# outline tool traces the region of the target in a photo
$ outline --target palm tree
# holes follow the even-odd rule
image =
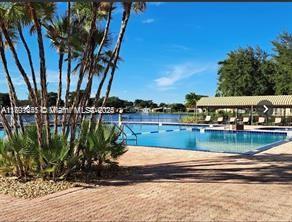
[[[121,47],[124,36],[126,30],[132,7],[133,5],[133,10],[136,12],[144,11],[146,7],[146,3],[144,2],[135,2],[132,6],[132,2],[123,2],[123,6],[124,10],[123,12],[122,21],[119,34],[115,48],[111,61],[113,61],[113,65],[111,71],[110,78],[108,83],[106,92],[102,105],[103,106],[105,105],[109,96],[114,76],[117,65],[118,60]],[[101,115],[99,115],[98,124],[101,120]]]
[[[80,96],[80,92],[81,86],[85,73],[86,63],[88,58],[89,57],[87,56],[92,54],[94,50],[94,46],[95,42],[93,38],[93,35],[96,29],[97,13],[98,7],[98,3],[93,1],[92,5],[92,9],[93,13],[92,18],[90,23],[90,27],[88,37],[86,41],[85,47],[82,53],[81,60],[81,64],[79,70],[79,74],[76,89],[76,93],[74,96],[73,104],[72,105],[72,109],[73,109],[79,105],[81,99]],[[67,132],[69,132],[69,127],[70,127],[70,147],[73,148],[73,142],[75,137],[75,133],[78,115],[74,114],[76,113],[71,113],[69,118],[70,126],[69,126],[68,127]]]
[[[108,51],[103,54],[105,54],[104,59],[106,64],[107,64],[105,69],[103,70],[103,74],[101,75],[101,79],[98,86],[95,96],[94,105],[94,107],[97,107],[101,94],[102,89],[104,85],[108,72],[114,65],[112,60],[114,52],[110,51]],[[90,117],[91,123],[96,122],[96,115],[95,115],[92,113]],[[88,129],[92,130],[91,126],[93,126],[94,125],[90,124],[90,128]],[[99,115],[99,119],[101,120],[101,115]],[[121,58],[118,59],[121,60]]]
[[[18,131],[18,127],[19,125],[22,132],[23,130],[23,125],[22,120],[19,114],[16,114],[14,109],[17,105],[17,97],[14,85],[11,79],[11,77],[8,68],[7,61],[5,53],[5,45],[2,36],[2,34],[0,34],[0,50],[1,58],[5,74],[6,74],[6,79],[8,84],[9,90],[9,95],[12,109],[13,124],[16,134]],[[2,3],[1,6],[2,11],[1,16],[3,20],[5,19],[11,21],[8,23],[13,23],[16,14],[19,15],[15,11],[13,7],[15,5],[12,3]],[[11,24],[10,29],[10,36],[16,38],[14,27]]]
[[[94,62],[96,61],[99,61],[99,58],[101,54],[103,47],[106,45],[109,33],[111,21],[112,18],[111,18],[113,7],[113,3],[108,3],[108,5],[104,4],[102,4],[100,8],[102,9],[106,9],[106,10],[107,16],[105,30],[101,33],[103,33],[101,41],[100,41],[98,50],[95,56],[94,56],[92,51],[91,57],[91,61],[89,69],[88,82],[86,87],[85,92],[84,100],[89,97],[91,90],[92,83],[94,74],[97,73],[93,71],[94,67]],[[98,64],[96,64],[95,66],[96,68]],[[86,101],[83,102],[86,103]]]
[[[71,77],[71,44],[70,40],[72,27],[71,29],[71,4],[70,0],[69,0],[67,6],[67,43],[68,54],[67,59],[67,65],[66,86],[65,98],[64,105],[66,109],[68,106],[68,98],[70,89]],[[66,120],[67,114],[65,113],[63,114],[62,125],[62,133],[64,137],[65,135],[65,130]]]
[[[42,105],[41,103],[42,107],[44,107],[48,108],[47,84],[46,68],[45,53],[43,40],[41,24],[40,18],[39,20],[36,10],[36,6],[39,9],[44,9],[46,5],[46,4],[50,4],[52,3],[41,4],[37,3],[33,3],[29,2],[28,5],[29,11],[35,26],[37,34],[38,44],[39,49],[40,65],[40,73],[41,91],[42,101],[41,99]],[[49,115],[45,113],[45,118],[46,138],[46,143],[50,145],[50,128]],[[46,10],[42,10],[43,12]],[[48,16],[48,14],[45,15]]]
[[[17,107],[17,97],[14,85],[12,81],[10,73],[8,69],[8,66],[5,53],[5,48],[4,44],[1,33],[0,36],[0,53],[3,66],[5,74],[6,74],[6,78],[8,85],[9,91],[9,95],[11,106],[12,107],[13,107],[12,111],[13,123],[15,132],[18,133],[18,123],[21,127],[22,132],[23,130],[23,126],[19,116],[18,114],[17,116],[13,108]]]
[[[27,26],[31,24],[32,23],[31,19],[27,16],[27,12],[26,8],[23,3],[19,3],[18,2],[14,3],[10,3],[9,10],[7,10],[9,19],[13,24],[18,31],[19,36],[21,40],[26,51],[31,71],[34,89],[35,89],[35,94],[37,95],[38,88],[37,86],[36,77],[35,73],[32,59],[31,52],[27,43],[24,37],[23,30],[22,26]]]
[[[32,87],[27,74],[24,69],[19,59],[19,57],[14,46],[13,39],[12,41],[12,36],[9,30],[11,27],[11,23],[10,25],[11,20],[7,17],[7,8],[5,8],[5,4],[4,2],[1,6],[0,11],[0,15],[1,19],[0,20],[0,28],[6,40],[7,45],[8,45],[11,52],[12,56],[19,71],[23,78],[28,90],[34,106],[37,106],[37,103],[33,88]],[[41,122],[38,115],[36,115],[36,121],[38,129],[38,141],[40,146],[42,145],[42,141],[41,139],[42,137]]]
[[[55,19],[54,9],[55,3],[37,3],[33,2],[11,3],[9,10],[4,10],[0,8],[0,30],[3,37],[2,46],[7,43],[14,61],[27,87],[33,106],[40,107],[40,106],[48,108],[46,60],[44,46],[44,38],[49,37],[57,50],[59,58],[59,77],[58,94],[56,103],[56,107],[59,108],[62,95],[62,87],[63,65],[67,62],[67,76],[65,99],[65,107],[75,108],[79,106],[83,107],[88,103],[93,86],[94,76],[103,74],[96,93],[97,101],[99,98],[105,81],[108,75],[109,77],[106,94],[103,104],[105,104],[110,92],[115,73],[119,59],[119,55],[122,43],[130,15],[132,9],[137,10],[143,10],[145,6],[143,2],[133,3],[129,2],[123,3],[124,11],[121,25],[118,37],[115,45],[112,50],[108,47],[111,42],[110,34],[112,11],[114,8],[114,3],[92,2],[74,3],[72,7],[69,0],[67,15],[63,19],[59,21]],[[46,147],[50,145],[51,137],[48,114],[44,115],[37,112],[35,117],[38,134],[38,143],[41,148]],[[31,34],[35,34],[37,39],[40,73],[40,83],[39,88],[36,79],[34,65],[34,61],[23,32],[23,28],[29,28]],[[79,120],[83,121],[83,117],[72,112],[69,117],[63,114],[62,127],[62,131],[64,135],[70,134],[70,149],[75,141],[77,124]],[[24,68],[15,46],[14,39],[10,32],[17,30],[19,39],[24,46],[27,57],[32,78],[32,82],[30,81],[28,73]],[[71,79],[71,61],[79,65],[75,67],[78,74],[76,90],[73,94],[73,98],[69,102],[69,95]],[[10,87],[11,101],[14,107],[17,105],[17,99],[14,87],[11,80],[9,70],[3,66],[8,84],[12,86]],[[1,47],[4,51],[0,51],[2,63],[5,63],[5,53],[4,47]],[[55,134],[57,134],[58,119],[55,115],[54,124]],[[83,90],[82,83],[87,75],[87,81]],[[9,122],[5,127],[9,128]],[[104,25],[104,28],[98,28]],[[3,119],[5,115],[0,116]],[[5,118],[3,121],[5,125]]]
[[[67,33],[67,26],[68,24],[67,19],[69,18],[63,17],[62,19],[58,19],[55,21],[50,21],[50,23],[45,25],[45,26],[47,30],[47,35],[50,40],[51,40],[52,44],[52,46],[56,48],[59,55],[58,65],[59,69],[58,88],[56,104],[56,109],[57,111],[59,107],[61,102],[62,90],[62,73],[64,58],[65,52],[66,42],[68,38]],[[54,133],[57,134],[58,120],[58,114],[56,111],[54,122]]]

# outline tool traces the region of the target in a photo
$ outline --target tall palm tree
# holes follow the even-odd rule
[[[7,61],[5,53],[5,45],[2,36],[2,34],[0,34],[0,43],[1,59],[6,77],[7,82],[9,90],[9,95],[12,109],[12,113],[11,114],[13,118],[13,124],[16,134],[18,131],[18,127],[19,125],[21,131],[23,131],[23,124],[20,115],[15,113],[15,108],[17,105],[18,101],[14,85],[11,79],[11,77],[8,68]],[[15,14],[19,15],[21,13],[16,13],[14,9],[14,3],[1,3],[0,8],[1,6],[1,18],[4,20],[8,20],[8,24],[10,25],[10,33],[11,38],[16,38],[16,34],[13,25],[13,21],[15,21]]]
[[[4,37],[5,37],[7,45],[8,45],[11,52],[13,58],[21,76],[22,76],[28,90],[33,106],[37,107],[38,105],[38,100],[37,98],[38,94],[35,94],[35,92],[31,84],[27,74],[24,68],[21,63],[18,55],[14,45],[13,41],[9,32],[9,28],[11,27],[11,20],[5,16],[8,14],[4,14],[8,11],[5,8],[1,7],[0,10],[0,17],[1,15],[0,24],[0,28]],[[37,129],[38,135],[38,142],[40,147],[43,147],[42,132],[42,128],[43,128],[42,124],[42,120],[41,116],[39,112],[38,111],[35,115]]]
[[[8,11],[8,16],[11,21],[17,30],[21,41],[22,42],[26,52],[28,59],[31,71],[34,89],[35,89],[35,94],[37,95],[38,88],[37,85],[36,76],[33,63],[31,52],[28,45],[23,33],[23,27],[30,25],[32,22],[29,16],[27,16],[27,10],[24,4],[19,2],[13,2],[15,3],[10,3],[10,5]]]
[[[95,96],[94,103],[94,107],[97,107],[101,94],[102,89],[104,85],[107,75],[109,71],[113,66],[114,65],[112,60],[115,52],[107,51],[105,54],[107,59],[106,60],[106,64],[107,64],[105,69],[103,71],[103,75],[102,73],[101,77]],[[90,123],[95,123],[96,121],[96,115],[92,113],[90,117]],[[93,124],[90,124],[89,130],[93,130],[92,129]],[[101,115],[99,115],[99,119],[101,119]]]
[[[107,87],[105,96],[102,105],[103,106],[105,105],[109,96],[114,76],[117,65],[118,60],[121,47],[125,32],[127,27],[131,12],[132,7],[135,12],[137,12],[144,11],[146,7],[146,3],[144,2],[135,2],[134,4],[131,2],[123,2],[122,4],[124,9],[122,19],[119,35],[117,41],[113,55],[112,59],[113,63],[113,67],[112,67],[109,81]],[[101,120],[101,116],[103,115],[99,115],[98,124]]]
[[[86,97],[87,99],[90,95],[93,78],[95,73],[94,70],[94,62],[99,59],[100,56],[104,46],[105,46],[108,38],[110,28],[112,11],[113,9],[113,3],[109,3],[106,5],[107,4],[102,4],[100,8],[106,10],[102,10],[103,13],[107,13],[106,23],[102,38],[99,44],[98,50],[95,56],[93,55],[94,53],[92,50],[91,59],[89,70],[87,86],[86,85],[84,99],[83,103],[85,104],[86,102]]]
[[[103,102],[104,105],[110,92],[115,73],[119,59],[119,54],[131,11],[137,5],[142,10],[145,3],[135,3],[127,2],[123,3],[124,11],[121,25],[117,41],[113,49],[109,50],[108,45],[111,39],[110,37],[111,19],[113,7],[113,3],[93,2],[78,2],[74,3],[72,8],[70,1],[68,3],[67,19],[62,22],[62,27],[58,27],[55,19],[54,8],[55,3],[44,3],[28,2],[10,3],[14,5],[9,12],[0,9],[0,28],[3,39],[8,46],[20,74],[23,78],[29,92],[29,96],[34,106],[41,107],[39,106],[48,107],[47,87],[46,54],[44,48],[44,37],[50,37],[59,54],[59,80],[57,101],[55,106],[59,107],[62,95],[62,84],[63,66],[67,61],[67,77],[65,99],[65,106],[73,109],[79,106],[84,106],[88,103],[93,86],[94,76],[103,74],[97,90],[96,98],[99,98],[107,76],[109,76],[109,81],[107,88],[106,97]],[[36,112],[36,120],[38,143],[41,148],[50,145],[50,139],[49,114],[44,115]],[[23,28],[30,28],[31,34],[35,34],[37,39],[40,73],[40,86],[37,85],[32,55],[23,33]],[[30,80],[27,73],[22,64],[14,43],[14,40],[10,34],[11,27],[18,31],[18,36],[24,46],[27,56],[32,77],[32,83]],[[72,113],[67,120],[66,115],[63,115],[62,126],[62,133],[70,132],[70,148],[76,138],[77,123],[83,117]],[[78,76],[76,89],[69,101],[69,95],[71,79],[71,61],[81,64],[77,67]],[[16,94],[11,86],[10,94],[12,103],[16,105],[17,99]],[[5,116],[0,115],[6,128],[10,128],[9,123],[6,124]],[[12,83],[9,73],[9,69],[6,73],[7,81]],[[55,117],[54,128],[56,134],[58,121]],[[84,90],[82,86],[86,75],[87,81]],[[12,19],[6,17],[2,17],[2,14],[7,15],[9,14]],[[98,28],[104,25],[104,28]]]
[[[9,90],[9,96],[12,109],[13,107],[12,111],[13,123],[15,132],[18,133],[18,123],[21,127],[22,132],[23,130],[23,126],[19,115],[16,115],[14,108],[17,107],[17,97],[14,85],[12,81],[10,73],[8,69],[7,59],[6,59],[4,42],[3,41],[1,33],[0,35],[0,51],[1,59],[5,74],[6,74],[6,78]]]
[[[64,105],[66,109],[69,105],[68,104],[68,100],[70,88],[71,80],[71,44],[70,40],[72,27],[71,29],[71,4],[70,0],[69,0],[67,6],[67,43],[67,48],[68,52],[67,61],[67,67],[66,84],[66,88]],[[67,114],[65,113],[63,113],[62,126],[62,133],[65,137],[65,129]]]
[[[89,34],[87,39],[86,42],[85,47],[82,54],[81,60],[81,64],[79,70],[79,74],[76,88],[76,92],[74,96],[73,104],[72,105],[72,109],[76,108],[79,105],[80,101],[80,92],[81,86],[85,72],[86,63],[88,62],[88,55],[90,55],[94,49],[93,44],[94,46],[93,33],[95,32],[96,28],[97,13],[98,7],[98,3],[93,1],[92,5],[92,9],[93,13],[92,18],[90,24]],[[70,121],[70,147],[73,148],[73,142],[75,137],[75,133],[78,115],[77,116],[74,112],[70,114],[69,123]],[[68,126],[67,132],[69,132],[69,128]]]
[[[63,17],[62,19],[58,19],[55,21],[51,20],[50,23],[45,25],[47,31],[47,35],[50,40],[51,40],[53,48],[54,47],[55,47],[59,55],[58,65],[59,69],[58,86],[57,98],[56,103],[56,109],[57,111],[61,103],[62,89],[62,72],[64,59],[66,44],[67,38],[68,40],[67,31],[67,27],[68,23],[67,21],[68,17]],[[54,133],[57,134],[58,120],[58,113],[56,112],[54,120]]]
[[[34,106],[37,107],[37,103],[33,88],[34,87],[32,87],[27,74],[24,69],[20,61],[12,40],[10,37],[9,33],[5,24],[4,22],[5,21],[0,19],[0,24],[1,30],[4,36],[9,47],[17,67],[19,71],[23,78],[29,92],[30,97]],[[41,131],[42,125],[39,118],[36,118],[36,121],[38,129],[38,141],[40,146],[42,146],[42,129]],[[38,117],[39,117],[39,115],[35,115]]]
[[[41,24],[40,18],[38,16],[36,11],[36,7],[38,7],[38,9],[43,9],[39,7],[43,7],[46,4],[32,3],[31,2],[26,4],[28,4],[29,11],[33,21],[37,34],[39,52],[40,62],[40,73],[41,91],[42,103],[42,107],[44,107],[48,108],[47,83],[46,66],[45,53],[43,40]],[[50,127],[49,116],[47,112],[45,115],[45,119],[46,139],[46,143],[50,145]],[[45,3],[48,4],[50,3]]]

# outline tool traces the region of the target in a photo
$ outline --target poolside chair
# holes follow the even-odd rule
[[[236,117],[230,117],[229,122],[230,124],[234,124],[236,120]]]
[[[218,116],[217,121],[218,124],[223,123],[223,117],[219,117]]]
[[[281,125],[282,121],[282,118],[280,117],[275,117],[274,124],[275,125]]]
[[[259,117],[258,120],[258,125],[266,123],[265,122],[265,117]]]
[[[211,116],[206,116],[205,121],[204,119],[204,123],[209,123],[211,120]]]
[[[244,123],[242,124],[249,124],[250,118],[248,117],[244,117],[242,122]]]

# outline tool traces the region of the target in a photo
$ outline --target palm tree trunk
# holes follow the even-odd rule
[[[71,29],[71,5],[70,0],[68,2],[67,9],[68,7],[68,15],[67,13],[68,19],[68,28],[67,33],[68,31],[67,37],[68,35],[67,44],[68,49],[67,66],[67,72],[66,83],[66,87],[65,98],[64,107],[67,108],[69,107],[69,101],[68,103],[69,97],[70,86],[71,80],[71,47],[70,43]],[[65,113],[63,113],[62,128],[62,133],[64,137],[65,135],[66,124],[67,114]]]
[[[84,49],[83,54],[80,68],[79,72],[79,76],[76,89],[76,95],[74,96],[74,100],[72,105],[72,109],[73,109],[79,105],[81,99],[80,98],[80,90],[83,79],[85,73],[85,69],[88,52],[90,54],[93,49],[94,51],[94,48],[90,47],[91,45],[90,43],[93,37],[93,33],[96,28],[97,12],[97,5],[99,5],[95,2],[93,2],[93,17],[91,23],[89,34],[86,44],[85,51]],[[77,115],[73,112],[70,116],[69,120],[70,124],[70,144],[71,150],[73,147],[73,142],[75,138],[75,130],[79,115],[77,113]]]
[[[113,54],[114,57],[113,62],[113,66],[111,72],[110,78],[108,84],[106,92],[102,105],[103,106],[105,105],[109,96],[113,80],[117,64],[122,43],[124,35],[126,30],[130,15],[132,3],[130,1],[124,10],[123,15],[122,22],[119,35],[117,42],[116,47]],[[97,125],[101,122],[102,114],[100,114],[98,119],[98,123]]]
[[[103,37],[99,45],[99,46],[96,57],[99,58],[109,32],[110,28],[111,21],[112,9],[113,4],[111,2],[107,17],[107,20],[104,32]],[[92,72],[89,73],[92,75],[89,75],[88,83],[85,92],[84,99],[82,107],[86,106],[87,103],[90,98],[91,88],[92,90],[92,84],[94,73]],[[100,84],[98,88],[98,98],[96,99],[95,100],[94,105],[96,108],[97,104],[104,81],[106,77],[106,74],[105,74],[102,79]],[[91,113],[90,118],[90,125],[88,129],[89,131],[91,130],[92,122],[94,119],[96,115],[93,113]],[[91,65],[93,65],[93,60],[92,58]],[[81,123],[82,123],[84,119],[82,119]],[[91,71],[93,70],[91,69],[90,69]]]
[[[46,138],[46,142],[48,146],[50,143],[50,126],[48,108],[48,103],[47,88],[46,71],[45,54],[43,40],[41,26],[34,7],[32,3],[29,3],[30,9],[34,23],[35,27],[36,27],[38,43],[39,50],[40,64],[40,77],[41,81],[42,107],[46,107],[47,108],[47,112],[45,115],[45,124]]]
[[[95,93],[94,107],[97,107],[98,106],[98,102],[100,98],[101,92],[102,89],[107,76],[107,74],[109,70],[111,61],[110,61],[107,66],[99,84],[96,94]],[[91,112],[90,121],[90,125],[89,130],[92,130],[92,127],[96,121],[96,115],[98,114],[92,113]]]
[[[36,77],[35,73],[32,59],[31,52],[25,39],[23,33],[20,23],[18,26],[18,30],[20,38],[23,44],[27,54],[28,58],[31,71],[32,76],[33,84],[35,91],[36,96],[37,94],[38,89],[37,86]]]
[[[96,58],[99,58],[100,55],[106,40],[109,32],[111,20],[112,8],[112,3],[111,3],[107,18],[107,20],[105,28],[103,35],[103,37],[99,45],[98,52],[97,50]],[[93,56],[93,52],[92,50],[92,55],[90,63],[89,76],[87,84],[85,91],[83,105],[84,107],[84,103],[85,105],[88,99],[89,99],[92,86],[92,83],[94,75],[93,68],[94,60]]]
[[[59,77],[58,92],[56,104],[56,108],[57,112],[55,114],[54,127],[54,131],[55,135],[57,134],[58,124],[58,117],[59,119],[58,110],[60,105],[62,92],[62,75],[63,61],[64,53],[62,52],[60,52],[59,57]]]
[[[18,69],[23,78],[29,92],[29,94],[32,100],[33,105],[36,107],[37,107],[37,103],[36,96],[38,95],[35,95],[32,87],[28,77],[22,65],[21,64],[17,53],[7,30],[4,23],[0,20],[0,26],[4,36],[7,42],[15,62]],[[42,120],[41,116],[38,111],[35,116],[36,120],[36,124],[38,133],[38,142],[40,147],[43,147],[42,140]]]
[[[11,78],[7,63],[4,46],[4,45],[1,33],[0,36],[0,50],[1,58],[5,74],[6,74],[6,78],[9,90],[9,96],[12,109],[12,113],[11,114],[13,118],[13,125],[16,133],[18,133],[18,123],[21,128],[21,131],[23,131],[23,127],[21,119],[21,117],[15,113],[15,109],[17,106],[17,97],[14,85]]]

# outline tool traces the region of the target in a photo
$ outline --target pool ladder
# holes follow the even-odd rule
[[[127,144],[127,141],[131,141],[131,140],[135,141],[135,145],[137,145],[137,139],[138,141],[137,134],[126,124],[122,124],[120,127],[119,125],[115,123],[114,125],[119,129],[122,136],[122,141],[126,143],[124,144]],[[133,134],[135,138],[134,139],[128,138],[128,136],[124,131],[124,127],[128,128],[132,134],[132,136]]]

